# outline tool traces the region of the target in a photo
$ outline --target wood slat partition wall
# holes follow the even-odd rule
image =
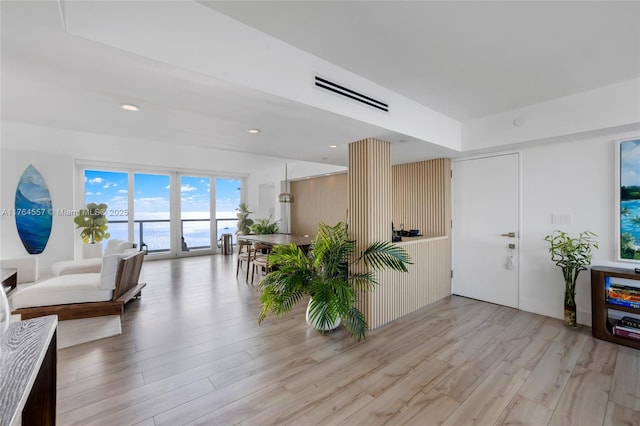
[[[440,159],[390,167],[390,144],[371,138],[349,144],[349,225],[351,235],[357,240],[358,252],[374,241],[389,240],[392,218],[406,225],[405,229],[419,229],[423,234],[435,237],[401,244],[405,247],[414,262],[407,273],[384,271],[377,274],[379,285],[373,292],[360,293],[360,308],[366,317],[370,328],[376,328],[381,326],[449,295],[451,284],[450,278],[451,262],[450,232],[451,220],[450,202],[451,180],[449,159]]]
[[[381,284],[371,294],[369,312],[367,319],[370,328],[375,328],[388,323],[410,313],[414,312],[451,294],[450,275],[451,268],[450,245],[449,237],[444,236],[408,243],[400,243],[411,257],[414,263],[408,267],[409,273],[404,273],[393,271],[382,271],[377,274],[378,280]]]
[[[349,166],[348,170],[349,190],[349,216],[348,223],[351,236],[357,241],[357,254],[371,243],[380,240],[389,240],[391,235],[391,206],[392,202],[391,181],[390,143],[375,139],[367,139],[349,144]],[[371,309],[371,299],[375,293],[367,292],[361,292],[359,296],[359,308],[368,320],[373,316]]]
[[[451,202],[450,198],[451,188],[451,162],[447,157],[433,160],[392,166],[393,208],[393,221],[397,229],[404,223],[404,230],[417,229],[425,236],[450,236],[451,228]]]
[[[320,221],[332,226],[341,221],[347,221],[348,196],[348,184],[347,173],[337,174],[338,175],[325,176],[304,180],[290,182],[290,189],[295,197],[295,201],[291,206],[291,233],[295,235],[316,235]]]

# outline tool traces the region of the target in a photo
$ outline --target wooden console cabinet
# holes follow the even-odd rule
[[[612,329],[613,324],[609,323],[609,309],[637,314],[640,314],[640,309],[631,308],[608,303],[606,301],[606,290],[605,285],[606,277],[615,277],[640,281],[640,274],[635,273],[633,269],[628,269],[598,266],[591,268],[591,289],[592,311],[592,335],[597,338],[638,349],[640,349],[640,340],[636,340],[619,336],[613,334]]]
[[[57,344],[56,340],[57,324],[57,316],[47,316],[29,320],[11,323],[8,330],[0,335],[0,426],[22,425],[55,425],[56,419],[56,382]]]

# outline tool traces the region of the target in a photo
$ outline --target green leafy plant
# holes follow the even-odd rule
[[[575,295],[576,282],[580,272],[587,269],[587,266],[591,264],[592,256],[592,250],[598,248],[597,235],[590,231],[586,231],[579,233],[577,237],[572,237],[565,232],[556,230],[552,234],[545,236],[545,241],[550,242],[549,252],[554,263],[561,268],[565,283],[565,325],[576,326],[576,321],[575,314],[576,310]]]
[[[103,203],[99,204],[93,203],[88,203],[84,209],[80,209],[77,216],[74,218],[74,222],[77,226],[76,229],[82,229],[80,236],[82,237],[83,242],[93,244],[109,238],[110,234],[107,232],[108,226],[107,227],[108,220],[105,215],[107,210],[107,205]]]
[[[248,211],[248,205],[245,203],[240,203],[236,211],[238,211],[237,216],[238,218],[236,234],[240,234],[242,235],[250,233],[250,226],[255,222],[247,216],[254,212]]]
[[[269,216],[269,218],[263,219],[256,219],[249,227],[250,232],[254,234],[274,234],[278,232],[279,228],[278,221],[272,222],[272,216]]]
[[[258,321],[262,322],[270,313],[280,316],[288,312],[306,296],[310,296],[308,311],[309,322],[318,330],[330,330],[339,318],[344,322],[345,326],[358,340],[365,337],[368,326],[363,314],[356,308],[359,290],[372,290],[377,283],[375,276],[375,270],[389,269],[406,272],[408,264],[412,263],[410,257],[403,248],[387,241],[377,242],[370,245],[355,259],[356,242],[349,238],[347,226],[343,221],[332,227],[322,223],[308,254],[294,244],[275,246],[267,259],[274,269],[260,283],[262,293],[260,297],[261,309]],[[364,268],[355,268],[360,262]]]

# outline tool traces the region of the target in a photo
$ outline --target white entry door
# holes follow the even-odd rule
[[[452,245],[453,263],[452,293],[459,295],[511,307],[518,308],[519,261],[519,154],[508,154],[453,162],[452,194],[453,214]]]

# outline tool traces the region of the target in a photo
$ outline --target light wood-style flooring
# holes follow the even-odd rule
[[[306,327],[303,305],[284,318],[269,318],[258,327],[258,291],[235,277],[235,256],[209,256],[144,263],[142,277],[147,284],[142,300],[131,303],[123,317],[123,335],[58,351],[58,424],[149,425],[220,425],[235,424],[258,425],[379,425],[640,425],[640,351],[591,338],[591,328],[567,329],[557,320],[487,303],[453,296],[380,329],[370,331],[365,341],[355,342],[342,328],[325,336]]]

